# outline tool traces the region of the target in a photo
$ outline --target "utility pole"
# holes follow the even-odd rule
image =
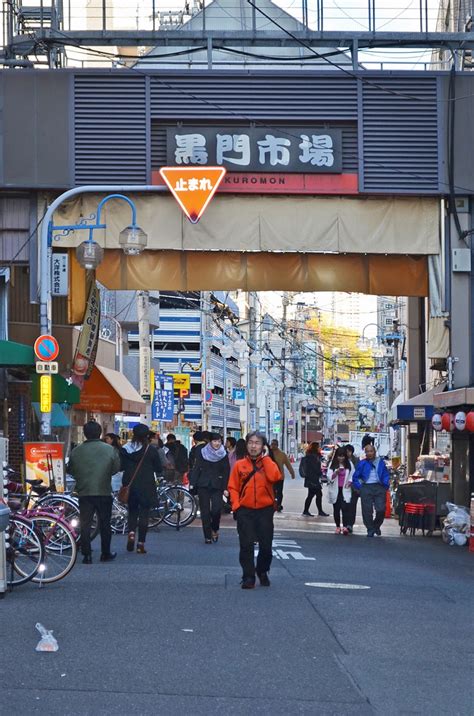
[[[279,408],[281,416],[281,434],[282,448],[286,453],[287,447],[287,427],[286,404],[285,368],[286,352],[287,315],[287,311],[289,303],[289,292],[284,292],[282,299],[283,314],[282,321],[282,339],[281,362],[281,382],[284,384],[281,390],[280,403]]]
[[[209,407],[206,401],[206,376],[208,365],[208,328],[209,326],[208,313],[210,306],[210,291],[205,291],[201,293],[201,389],[202,411],[202,430],[207,432],[209,424]]]
[[[139,377],[140,393],[143,399],[149,402],[151,399],[150,373],[151,367],[150,333],[149,314],[149,291],[137,291],[137,310],[139,341]]]
[[[249,406],[250,418],[249,422],[251,431],[257,429],[258,423],[256,393],[256,385],[257,367],[250,362],[249,367]],[[249,330],[249,343],[252,349],[256,350],[257,344],[256,321],[256,296],[255,292],[248,292],[248,308]]]

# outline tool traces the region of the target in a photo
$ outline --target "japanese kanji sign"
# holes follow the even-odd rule
[[[157,375],[155,378],[155,383],[151,406],[151,410],[152,420],[165,421],[170,421],[173,419],[174,407],[174,388],[172,376]]]
[[[169,165],[182,166],[202,166],[213,165],[224,166],[230,171],[290,172],[299,173],[342,173],[342,130],[310,127],[260,127],[254,128],[230,127],[221,129],[206,127],[180,127],[167,129],[167,160]]]
[[[164,167],[160,170],[160,174],[186,215],[192,223],[197,223],[200,219],[226,173],[226,169],[222,167],[206,167],[202,168],[194,167]]]

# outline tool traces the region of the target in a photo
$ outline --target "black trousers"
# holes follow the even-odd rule
[[[278,482],[274,483],[274,493],[277,506],[278,509],[282,508],[283,492],[284,480],[279,480]]]
[[[91,528],[94,512],[97,512],[99,520],[101,541],[101,552],[104,556],[110,554],[111,534],[112,536],[111,526],[112,496],[84,496],[79,498],[80,520],[81,546],[81,551],[83,555],[91,555]]]
[[[308,487],[308,494],[304,504],[304,512],[308,512],[312,501],[315,496],[316,498],[316,504],[319,514],[323,513],[322,504],[322,487]]]
[[[341,512],[342,514],[342,522],[344,527],[351,526],[350,521],[351,507],[350,503],[345,502],[343,495],[343,488],[339,486],[338,491],[337,501],[333,505],[333,509],[334,521],[337,527],[340,527],[341,521]]]
[[[347,526],[352,527],[354,526],[356,519],[357,508],[357,504],[359,499],[359,492],[353,489],[352,492],[349,515],[349,521]]]
[[[199,487],[198,493],[201,517],[203,531],[205,539],[211,539],[212,533],[219,530],[221,515],[223,507],[223,499],[221,490],[209,488],[205,488]]]
[[[368,484],[362,483],[360,492],[363,520],[364,524],[368,530],[380,529],[385,517],[386,499],[386,489],[382,484],[378,483]],[[375,508],[375,519],[373,514]]]
[[[148,503],[143,503],[140,498],[140,494],[132,490],[129,495],[128,506],[128,532],[135,532],[138,524],[138,542],[143,543],[145,542],[150,514],[150,507]]]
[[[272,559],[273,522],[274,510],[273,505],[259,509],[252,509],[244,507],[240,507],[237,512],[237,526],[239,537],[240,547],[239,560],[242,567],[244,579],[255,578],[255,573],[260,574],[269,571]],[[259,550],[255,567],[254,548],[254,542],[258,542]]]

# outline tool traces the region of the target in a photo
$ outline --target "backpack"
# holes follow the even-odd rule
[[[300,460],[299,470],[299,474],[303,479],[306,478],[306,474],[305,465],[306,457],[303,457],[301,461]]]

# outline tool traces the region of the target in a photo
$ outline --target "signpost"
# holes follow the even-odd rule
[[[52,384],[52,379],[51,374],[58,372],[58,365],[55,361],[59,354],[59,345],[57,340],[51,335],[43,334],[36,339],[34,345],[34,352],[39,361],[36,365],[36,372],[40,374],[40,400],[41,422],[41,436],[51,435]]]
[[[55,361],[59,354],[59,345],[56,339],[50,335],[41,335],[35,340],[34,347],[34,352],[39,361]]]
[[[226,174],[226,169],[222,167],[164,167],[160,169],[160,175],[192,224],[197,223],[203,214]]]

